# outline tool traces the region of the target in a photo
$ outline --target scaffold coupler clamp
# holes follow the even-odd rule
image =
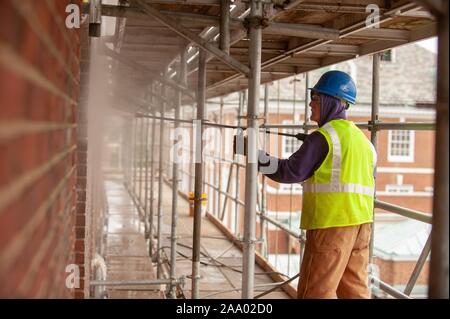
[[[245,239],[242,237],[237,239],[240,241],[238,242],[242,242],[241,243],[250,245],[255,244],[263,243],[265,241],[261,238],[257,239]]]
[[[247,32],[249,32],[251,28],[256,28],[260,27],[265,28],[269,26],[269,21],[268,19],[263,17],[259,17],[255,16],[256,17],[248,17],[243,21],[243,25],[246,30],[247,28]]]
[[[186,281],[186,276],[182,275],[184,276],[179,277],[177,280],[177,282],[181,288],[184,288]]]
[[[381,121],[377,119],[375,121],[371,121],[373,120],[368,121],[368,126],[369,124],[368,130],[371,131],[378,131],[378,128],[375,126],[380,123],[381,123]]]

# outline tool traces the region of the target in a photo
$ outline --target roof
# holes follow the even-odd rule
[[[325,1],[313,0],[277,0],[274,7],[266,6],[265,25],[263,29],[261,83],[265,83],[373,53],[436,35],[436,20],[413,1],[403,1],[387,2],[383,0],[358,1],[344,0]],[[208,44],[217,46],[213,39],[217,39],[220,9],[220,0],[134,0],[131,7],[122,7],[103,5],[103,15],[115,17],[120,17],[116,35],[104,39],[115,52],[114,58],[121,61],[124,78],[132,76],[137,88],[141,84],[143,91],[148,86],[149,74],[156,77],[166,71],[169,64],[172,68],[169,74],[174,75],[181,48],[186,48],[186,33],[209,40]],[[248,82],[244,75],[222,60],[212,57],[207,64],[207,98],[219,96],[247,88]],[[231,13],[230,32],[231,43],[230,54],[233,60],[248,69],[249,41],[245,27],[246,23],[246,2],[234,1],[235,6]],[[196,50],[190,43],[188,54],[188,86],[194,93],[197,84],[196,71],[197,67]],[[377,5],[380,13],[380,28],[368,28],[366,8],[368,4]],[[163,17],[163,21],[155,17],[155,13]],[[137,72],[130,73],[130,67]],[[186,96],[186,102],[192,101]]]
[[[416,262],[423,249],[431,231],[431,225],[429,224],[410,219],[397,222],[390,222],[386,224],[376,223],[375,227],[374,242],[374,255],[385,260],[414,260]]]

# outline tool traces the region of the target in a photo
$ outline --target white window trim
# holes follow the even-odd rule
[[[384,197],[433,197],[433,193],[428,192],[414,191],[410,193],[398,193],[382,191],[377,191],[376,194],[378,199],[383,200],[379,197],[383,196]]]
[[[281,158],[285,159],[292,155],[292,153],[289,153],[285,151],[286,147],[286,139],[288,138],[292,138],[294,137],[281,136]],[[282,125],[295,124],[295,121],[287,120],[282,121]],[[282,129],[281,133],[282,132],[286,132],[286,129]]]
[[[410,194],[414,192],[414,186],[411,184],[386,184],[385,187],[385,191],[389,193],[398,194]],[[400,191],[402,190],[406,190],[404,192]]]
[[[428,186],[424,188],[425,193],[426,192],[433,193],[434,191],[434,187],[432,186]]]
[[[409,156],[405,156],[391,155],[392,132],[396,130],[389,130],[388,133],[388,162],[410,163],[414,162],[415,142],[415,132],[413,131],[408,131],[410,132],[409,151]]]
[[[291,154],[289,154],[285,151],[286,147],[286,138],[288,137],[284,136],[281,136],[281,148],[282,152],[281,156],[283,159],[288,157]]]
[[[377,173],[392,173],[411,174],[434,174],[434,169],[432,168],[409,167],[408,167],[378,167],[377,169]]]
[[[302,187],[300,183],[286,184],[281,183],[279,188],[280,192],[281,194],[281,192],[289,194],[291,193],[291,185],[292,187],[292,194],[302,194]]]
[[[281,185],[285,185],[289,187],[290,187],[291,184],[279,184],[280,188],[275,188],[269,185],[266,185],[266,190],[268,194],[283,195],[291,195],[290,188],[283,188]],[[295,184],[300,186],[300,189],[298,190],[295,189],[295,186],[292,192],[293,195],[300,195],[304,192],[302,192],[303,188],[301,183],[299,183]]]

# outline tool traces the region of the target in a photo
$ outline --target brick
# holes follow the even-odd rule
[[[80,266],[79,269],[80,273],[80,277],[85,277],[85,267],[84,266]]]
[[[85,258],[84,253],[75,253],[75,263],[78,264],[84,264]]]
[[[55,247],[60,247],[66,242],[60,240],[59,230],[65,228],[71,228],[73,224],[64,224],[59,222],[59,218],[49,215],[49,218],[44,220],[41,224],[37,225],[33,235],[17,257],[15,263],[8,272],[8,276],[6,280],[2,280],[3,283],[2,288],[6,291],[10,290],[14,291],[14,287],[19,288],[20,286],[22,290],[16,290],[18,296],[21,295],[32,297],[42,297],[41,294],[45,294],[47,288],[45,283],[51,277],[54,281],[54,275],[49,273],[46,261],[52,259],[61,249]],[[30,268],[32,263],[38,262],[33,268]],[[57,215],[59,211],[52,208],[51,211],[55,211]],[[70,249],[70,245],[67,245],[65,249]],[[2,295],[2,289],[0,289],[0,295]],[[40,258],[36,259],[37,255]]]
[[[22,118],[25,111],[25,100],[27,87],[27,83],[23,81],[21,77],[0,65],[0,83],[3,83],[0,87],[0,94],[4,100],[9,101],[13,101],[11,107],[4,107],[0,108],[0,117],[4,119],[13,119]]]
[[[78,165],[77,168],[77,175],[82,177],[87,176],[87,167],[84,165]]]
[[[77,290],[74,295],[74,298],[77,299],[84,299],[84,292],[80,290]]]
[[[80,71],[80,89],[84,89],[88,90],[89,88],[88,83],[90,76],[88,71],[86,70],[80,69],[81,73]]]
[[[82,125],[77,128],[76,135],[79,141],[78,146],[80,146],[79,151],[83,151],[85,152],[86,150],[83,144],[87,144],[84,142],[87,140],[88,134],[87,130],[84,130]]]
[[[84,215],[86,212],[86,203],[84,202],[77,202],[76,207],[76,214],[79,215]]]
[[[34,297],[40,297],[39,293],[44,294],[46,293],[46,286],[49,277],[56,275],[51,272],[48,266],[48,262],[56,257],[61,244],[60,238],[56,232],[50,243],[50,245],[46,248],[47,250],[46,254],[43,256],[38,265],[38,269],[31,269],[32,272],[28,275],[30,281],[33,283],[30,287],[29,294]],[[62,228],[64,227],[60,224],[56,227]],[[42,246],[41,249],[45,249]]]
[[[87,163],[87,152],[83,152],[79,151],[81,152],[77,152],[77,157],[78,163]]]
[[[80,70],[83,72],[88,72],[90,67],[90,62],[85,60],[81,60],[80,66]],[[83,57],[81,58],[86,58],[84,57]]]
[[[23,193],[21,197],[17,199],[8,206],[0,216],[0,228],[2,239],[0,243],[8,243],[13,238],[14,234],[21,230],[24,225],[32,219],[37,209],[47,200],[51,190],[56,186],[52,181],[52,176],[48,175],[45,175]],[[47,216],[51,217],[51,209],[47,212]],[[34,227],[38,227],[40,225],[33,225]]]
[[[84,239],[85,237],[85,227],[76,227],[75,234],[76,232],[76,239]]]
[[[84,190],[78,190],[77,193],[77,200],[82,202],[86,202],[86,191]]]
[[[79,227],[85,227],[86,223],[86,220],[85,215],[81,215],[77,214],[76,217],[76,226]]]
[[[87,142],[81,142],[78,140],[77,146],[77,150],[80,152],[87,152]]]
[[[78,176],[77,175],[76,185],[76,189],[84,190],[86,189],[87,181],[86,177]]]

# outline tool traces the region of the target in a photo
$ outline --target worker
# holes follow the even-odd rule
[[[355,104],[357,94],[355,83],[349,75],[343,72],[334,70],[323,74],[315,86],[309,89],[311,94],[311,120],[318,123],[319,128],[307,137],[299,149],[287,159],[277,159],[262,151],[260,157],[267,157],[260,166],[267,162],[277,161],[277,169],[273,174],[264,174],[269,178],[280,183],[303,183],[303,196],[300,228],[306,230],[306,240],[298,287],[298,298],[369,298],[368,277],[369,255],[369,246],[373,216],[374,188],[374,171],[376,163],[376,151],[363,132],[347,119],[346,111],[351,104]]]

